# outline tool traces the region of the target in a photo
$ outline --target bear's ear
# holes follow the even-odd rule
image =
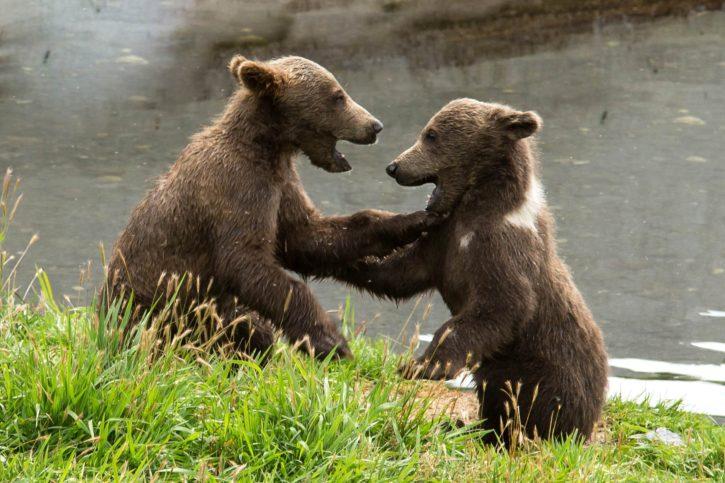
[[[517,112],[506,116],[501,119],[500,122],[504,131],[509,139],[514,140],[522,139],[530,136],[537,132],[542,127],[542,120],[535,112],[531,111],[525,112]]]
[[[242,84],[254,93],[259,95],[268,94],[274,94],[280,87],[282,83],[282,76],[280,72],[266,63],[248,60],[240,55],[236,55],[229,63],[229,70],[236,79],[238,83]]]
[[[239,75],[239,69],[242,64],[248,60],[242,55],[236,55],[228,62],[228,70],[234,77],[238,82],[241,82]]]

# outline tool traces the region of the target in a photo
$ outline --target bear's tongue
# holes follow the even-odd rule
[[[435,186],[434,190],[433,191],[428,197],[428,201],[426,206],[426,210],[430,210],[441,197],[442,195],[442,190],[439,186]]]

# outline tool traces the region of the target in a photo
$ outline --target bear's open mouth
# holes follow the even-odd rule
[[[350,171],[352,168],[347,160],[345,155],[339,151],[336,147],[337,142],[336,141],[332,143],[332,148],[328,151],[329,155],[320,157],[314,155],[313,153],[308,153],[313,164],[329,172],[338,173]]]
[[[436,205],[442,198],[443,194],[443,190],[439,185],[439,181],[437,175],[428,175],[421,177],[410,179],[398,170],[397,171],[393,171],[391,175],[396,179],[397,183],[403,186],[420,186],[431,183],[434,184],[434,188],[430,195],[427,198],[426,210],[431,211],[435,211],[434,209]],[[389,165],[394,167],[394,164]]]
[[[336,149],[337,139],[330,135],[326,135],[318,133],[309,133],[298,145],[308,157],[312,164],[329,172],[338,173],[349,171],[351,167],[344,154]]]
[[[332,149],[332,155],[334,162],[334,167],[340,170],[334,172],[339,172],[350,171],[351,167],[344,154],[339,151],[336,147],[336,142]]]
[[[420,186],[431,183],[434,184],[434,190],[427,196],[426,210],[433,211],[436,205],[442,198],[443,194],[443,190],[436,175],[430,175],[410,181],[403,181],[400,176],[396,176],[396,181],[400,184],[406,186]]]
[[[426,207],[426,211],[431,211],[434,207],[437,202],[442,198],[443,191],[441,187],[437,185],[435,185],[434,189],[430,195],[428,195]]]

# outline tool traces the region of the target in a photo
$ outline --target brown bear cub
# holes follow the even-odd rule
[[[191,313],[200,306],[214,306],[214,325],[228,335],[218,339],[239,352],[264,352],[273,342],[273,327],[281,330],[291,342],[304,341],[302,347],[318,356],[351,356],[347,343],[305,283],[289,275],[285,269],[308,275],[370,255],[384,255],[397,247],[412,242],[439,217],[423,211],[403,216],[368,209],[350,216],[324,217],[318,212],[303,189],[293,160],[300,151],[308,156],[312,164],[331,172],[347,171],[351,168],[336,146],[338,139],[361,144],[373,144],[383,125],[349,97],[331,73],[315,63],[301,57],[286,57],[266,62],[251,61],[237,55],[228,66],[239,85],[223,112],[212,124],[193,136],[168,173],[164,174],[136,208],[114,247],[103,292],[104,302],[133,299],[137,312],[162,307],[179,288],[167,290],[168,280],[186,280],[176,302]]]
[[[401,300],[434,288],[440,292],[453,316],[439,328],[423,356],[402,370],[410,377],[437,379],[453,375],[466,366],[474,371],[484,428],[492,430],[488,440],[510,444],[512,433],[547,438],[576,434],[581,438],[589,438],[599,417],[605,397],[608,364],[602,336],[568,270],[556,253],[553,219],[545,203],[544,192],[538,174],[538,163],[529,138],[541,127],[541,120],[534,112],[520,112],[502,105],[461,98],[448,104],[428,122],[415,145],[399,156],[386,170],[400,185],[436,184],[428,205],[430,211],[451,214],[443,223],[415,242],[383,258],[368,258],[337,272],[338,278],[383,296]]]

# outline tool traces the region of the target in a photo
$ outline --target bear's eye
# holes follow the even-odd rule
[[[344,103],[345,99],[345,97],[344,93],[340,92],[338,92],[333,95],[333,100],[335,103],[336,104],[340,105]]]
[[[437,136],[437,134],[436,132],[432,130],[428,130],[425,134],[425,139],[432,142],[436,140]]]

